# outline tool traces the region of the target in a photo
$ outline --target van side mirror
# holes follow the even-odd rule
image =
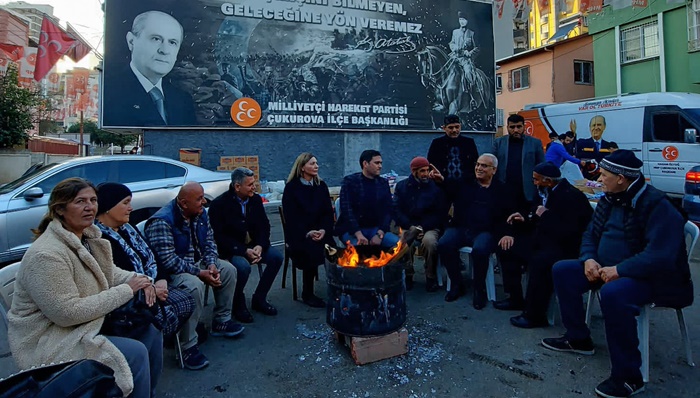
[[[692,128],[689,128],[684,130],[684,142],[687,143],[694,143],[698,142],[699,137],[696,129]]]
[[[41,187],[34,187],[27,190],[23,193],[23,198],[28,201],[32,201],[32,200],[40,198],[44,196],[44,193]]]

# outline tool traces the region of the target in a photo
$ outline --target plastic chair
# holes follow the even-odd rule
[[[645,383],[649,381],[649,314],[651,309],[657,307],[653,302],[640,308],[640,313],[637,317],[637,329],[639,344],[642,360],[642,364],[640,369]],[[681,335],[686,353],[686,360],[689,366],[694,367],[695,365],[692,356],[692,350],[687,327],[682,307],[681,309],[675,309]],[[698,241],[700,230],[694,223],[687,221],[684,227],[684,233],[688,257],[688,261]],[[585,320],[587,325],[590,325],[591,312],[594,296],[600,301],[600,293],[597,289],[595,292],[589,291],[587,302],[586,316]]]
[[[489,301],[496,301],[495,275],[494,270],[497,263],[497,258],[495,253],[492,253],[489,259],[489,264],[486,277],[486,283],[487,297]],[[436,273],[437,273],[438,285],[443,287],[443,280],[446,279],[446,288],[449,292],[451,288],[451,281],[442,263],[438,261]],[[459,249],[460,254],[471,254],[472,251],[472,247],[466,246]],[[473,267],[471,267],[471,274],[473,279]],[[471,265],[471,255],[470,257],[470,267]]]
[[[0,297],[2,300],[1,304],[7,312],[10,309],[14,292],[14,284],[19,267],[22,262],[17,262],[6,266],[0,269]]]
[[[287,272],[289,265],[290,261],[289,250],[289,245],[285,242],[283,269],[282,288],[286,288],[286,284]],[[293,299],[295,302],[298,298],[297,281],[297,269],[292,261],[292,277]],[[286,222],[282,206],[279,206],[279,212],[283,233],[286,229]]]

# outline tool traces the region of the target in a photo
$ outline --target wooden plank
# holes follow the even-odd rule
[[[351,354],[356,364],[361,365],[405,354],[408,352],[408,333],[406,328],[402,328],[398,331],[387,335],[374,337],[354,337],[346,338],[346,342],[350,348]]]

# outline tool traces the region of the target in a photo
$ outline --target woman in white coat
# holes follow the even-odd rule
[[[101,237],[100,230],[93,224],[98,205],[95,187],[89,182],[79,178],[70,178],[60,182],[51,193],[48,212],[34,232],[38,237],[24,256],[17,275],[12,305],[8,314],[9,324],[8,336],[12,354],[20,368],[24,369],[48,363],[92,358],[114,369],[116,382],[124,394],[139,398],[152,396],[162,366],[162,333],[152,326],[137,340],[100,334],[105,315],[127,302],[141,289],[153,289],[154,294],[146,294],[151,305],[155,300],[155,291],[148,277],[119,269],[113,265],[110,244]]]

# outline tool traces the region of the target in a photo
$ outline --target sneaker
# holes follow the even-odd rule
[[[630,381],[616,380],[611,377],[599,384],[595,389],[595,391],[599,396],[607,398],[622,398],[629,397],[645,390],[645,386],[643,381],[641,378],[636,380]]]
[[[253,300],[251,304],[251,308],[255,311],[262,313],[266,315],[273,316],[277,315],[278,312],[276,308],[266,301],[264,300]]]
[[[572,352],[584,355],[593,355],[595,352],[593,343],[590,337],[582,340],[569,340],[564,336],[557,338],[546,338],[541,341],[542,346],[551,350],[562,352]]]
[[[194,346],[182,351],[183,363],[186,369],[195,370],[199,370],[204,368],[208,366],[209,362],[207,358],[199,351],[198,345],[194,345]]]
[[[219,336],[232,337],[237,336],[243,332],[245,328],[241,325],[237,323],[232,320],[228,320],[228,321],[220,323],[214,322],[212,325],[211,334],[212,336],[221,337]]]

